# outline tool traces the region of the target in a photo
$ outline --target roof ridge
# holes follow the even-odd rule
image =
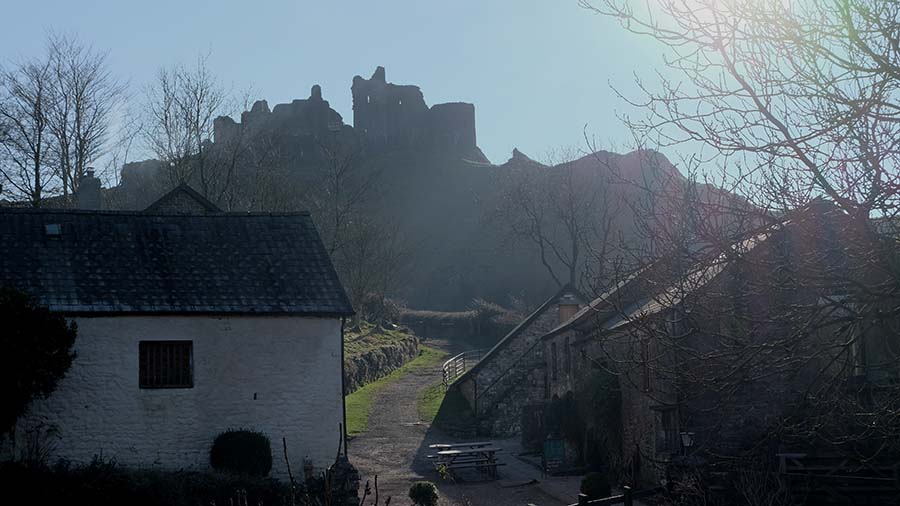
[[[0,206],[0,213],[19,214],[66,214],[89,215],[110,215],[179,218],[253,217],[306,216],[312,216],[309,210],[277,212],[267,212],[263,211],[249,212],[232,211],[207,214],[185,214],[159,213],[136,210],[93,210],[62,208],[6,207]]]

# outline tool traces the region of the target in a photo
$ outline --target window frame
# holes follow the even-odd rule
[[[138,385],[140,390],[189,389],[194,387],[193,340],[140,340],[138,344]],[[168,376],[187,377],[183,382],[168,382]],[[167,372],[166,368],[186,368],[186,371]],[[161,362],[157,361],[164,352],[171,354]],[[150,372],[156,367],[155,375]],[[162,381],[158,378],[166,378],[166,381]],[[185,348],[179,350],[180,345]],[[164,350],[167,345],[169,350]],[[186,362],[184,355],[186,350]]]
[[[655,447],[657,452],[676,454],[682,450],[681,431],[680,419],[678,409],[674,406],[661,406],[652,408],[654,413]]]
[[[559,367],[558,360],[558,345],[556,341],[552,341],[551,344],[551,370],[552,374],[551,376],[553,381],[558,381],[558,371]]]
[[[643,338],[640,343],[642,387],[641,390],[646,393],[652,391],[652,383],[650,365],[650,357],[651,351],[649,339]]]

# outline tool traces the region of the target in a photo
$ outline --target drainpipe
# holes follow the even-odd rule
[[[343,435],[344,452],[345,456],[348,456],[348,437],[346,405],[345,384],[345,344],[344,336],[346,317],[342,317],[341,320],[340,345],[341,355],[341,397],[342,401]]]

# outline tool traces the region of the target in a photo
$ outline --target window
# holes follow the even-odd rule
[[[140,341],[139,346],[139,386],[146,389],[161,388],[193,388],[192,341]]]
[[[551,360],[552,380],[555,381],[558,379],[558,358],[557,343],[552,341],[551,346]]]
[[[650,363],[650,347],[649,340],[643,339],[641,342],[641,350],[642,386],[643,391],[647,392],[651,391]]]
[[[571,355],[570,338],[567,336],[564,343],[564,350],[565,368],[564,370],[567,375],[571,373],[572,362],[571,359]]]
[[[673,407],[661,407],[656,409],[656,418],[655,422],[656,430],[656,448],[658,452],[675,453],[679,452],[681,445],[679,434],[679,426],[677,412]]]

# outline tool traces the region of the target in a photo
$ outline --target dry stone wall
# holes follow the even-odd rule
[[[407,339],[395,340],[388,344],[376,347],[363,353],[355,354],[346,357],[344,365],[344,375],[345,395],[351,393],[367,383],[374,381],[389,374],[417,356],[418,356],[419,339],[411,335]]]

